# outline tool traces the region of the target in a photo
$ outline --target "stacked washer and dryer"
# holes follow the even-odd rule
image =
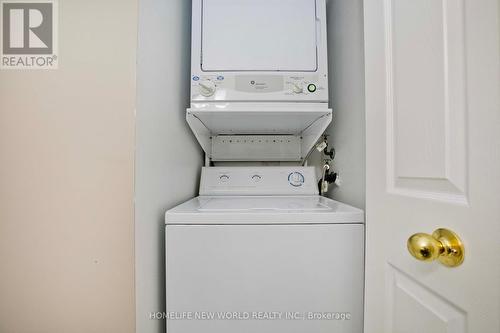
[[[205,165],[202,169],[199,196],[166,212],[166,328],[168,333],[286,333],[353,333],[362,332],[364,268],[364,211],[318,195],[316,168],[303,166],[309,152],[313,149],[332,119],[332,111],[328,107],[328,90],[325,0],[192,0],[191,104],[187,112],[187,121],[205,153]]]

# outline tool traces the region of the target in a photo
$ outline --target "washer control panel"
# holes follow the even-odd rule
[[[314,167],[270,167],[203,167],[200,185],[200,195],[313,195],[318,194],[317,181]]]

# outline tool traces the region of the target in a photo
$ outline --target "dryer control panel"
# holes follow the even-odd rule
[[[191,79],[191,101],[276,101],[291,102],[295,101],[328,102],[328,94],[327,77],[315,74],[278,74],[258,74],[210,73],[193,73]]]
[[[202,168],[200,188],[200,195],[303,195],[317,195],[318,193],[316,174],[314,167],[277,167],[267,166],[265,167],[206,167]]]

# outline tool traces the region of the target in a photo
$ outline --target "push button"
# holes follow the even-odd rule
[[[315,84],[309,84],[307,88],[309,92],[313,93],[314,92],[316,91],[316,87]]]

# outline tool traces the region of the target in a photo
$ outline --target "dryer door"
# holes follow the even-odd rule
[[[202,56],[201,63],[203,71],[302,71],[317,71],[317,57],[316,0],[239,0],[235,6],[235,0],[203,0],[202,7]]]

